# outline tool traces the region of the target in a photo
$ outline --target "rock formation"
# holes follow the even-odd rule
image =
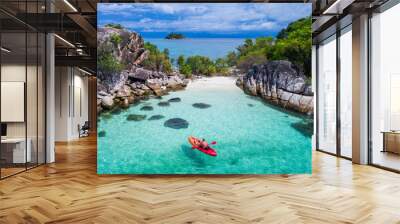
[[[288,61],[271,61],[261,65],[255,66],[249,70],[247,74],[238,78],[236,84],[248,94],[256,96],[259,96],[269,102],[279,105],[279,106],[293,110],[310,115],[313,113],[313,94],[311,86],[306,83],[306,78],[302,72],[294,65]]]
[[[124,65],[124,69],[120,72],[108,72],[98,69],[98,79],[97,108],[98,112],[105,110],[110,110],[117,106],[125,108],[137,101],[151,95],[161,96],[172,90],[177,90],[185,88],[189,81],[184,79],[182,75],[176,72],[169,74],[157,71],[152,71],[142,67],[142,63],[148,58],[149,52],[144,47],[144,41],[140,34],[123,29],[119,29],[108,27],[98,28],[98,46],[109,51],[120,64]],[[117,41],[113,41],[117,37]]]

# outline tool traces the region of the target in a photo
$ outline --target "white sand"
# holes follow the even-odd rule
[[[195,80],[190,82],[187,88],[188,89],[204,90],[205,89],[209,90],[212,89],[220,89],[218,90],[224,89],[229,90],[237,88],[235,83],[237,78],[233,77],[215,76],[217,77],[206,77],[198,79]]]

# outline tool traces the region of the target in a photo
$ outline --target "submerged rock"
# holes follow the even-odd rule
[[[254,105],[249,103],[250,104],[246,104],[250,107],[254,107]]]
[[[146,115],[130,114],[129,114],[126,119],[129,121],[141,121],[145,119],[146,119]]]
[[[153,107],[151,106],[144,106],[139,110],[146,111],[152,111],[153,109]]]
[[[174,98],[172,98],[167,101],[169,102],[181,102],[181,99],[178,97]]]
[[[151,98],[149,96],[145,95],[144,97],[143,95],[140,99],[143,101],[147,101]]]
[[[189,124],[186,120],[179,118],[173,118],[171,119],[170,119],[164,122],[164,126],[167,127],[175,129],[181,129],[188,128]]]
[[[104,113],[100,116],[105,120],[107,120],[112,118],[112,115],[109,113]]]
[[[158,106],[168,106],[171,104],[167,101],[162,101],[164,102],[160,102],[159,101]]]
[[[166,116],[160,115],[154,115],[149,118],[147,119],[150,120],[159,120],[164,118]]]
[[[118,108],[114,108],[111,112],[111,114],[116,115],[120,114],[122,112],[121,108],[117,107]]]
[[[105,131],[101,131],[99,132],[98,133],[98,137],[105,137],[106,136],[106,132]]]
[[[142,103],[141,102],[140,100],[136,100],[130,105],[133,106],[137,106]]]
[[[196,103],[192,104],[193,107],[201,109],[205,109],[211,107],[211,105],[203,103]]]
[[[304,119],[298,122],[292,123],[291,126],[305,136],[310,137],[312,136],[313,132],[313,119]]]

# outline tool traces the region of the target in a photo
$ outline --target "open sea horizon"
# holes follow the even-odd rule
[[[185,56],[185,58],[192,56],[199,55],[208,57],[213,60],[224,57],[231,51],[235,51],[238,46],[243,44],[246,38],[195,38],[175,39],[153,38],[144,38],[144,42],[149,42],[156,45],[161,51],[167,48],[170,54],[170,58],[172,58],[175,60],[181,55]]]

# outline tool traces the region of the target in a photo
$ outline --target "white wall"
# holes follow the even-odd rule
[[[55,87],[56,85],[55,98],[55,125],[56,129],[55,136],[55,141],[70,141],[79,138],[78,125],[83,125],[85,121],[88,121],[88,78],[81,72],[78,69],[70,67],[56,67],[56,80]]]
[[[77,137],[79,137],[79,133],[77,127],[79,125],[83,126],[82,125],[86,122],[84,121],[88,121],[88,77],[86,76],[82,76],[82,75],[81,71],[77,76],[75,72],[74,81],[73,85],[75,86],[74,91],[74,99],[73,118],[71,122],[72,122],[72,136]]]
[[[55,118],[55,141],[64,141],[68,140],[69,126],[68,122],[69,112],[69,102],[68,104],[69,96],[69,87],[70,83],[69,70],[67,67],[56,67],[55,70],[55,114],[54,112]]]

